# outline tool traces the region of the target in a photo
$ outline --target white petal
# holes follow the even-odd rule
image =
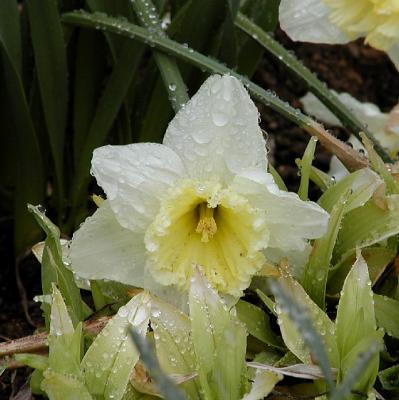
[[[121,225],[135,231],[144,231],[158,211],[160,198],[175,180],[185,175],[184,167],[178,155],[168,147],[159,144],[145,143],[141,143],[123,146],[106,146],[96,149],[93,154],[92,165],[92,173],[96,178],[99,185],[104,189],[111,207]]]
[[[121,226],[116,219],[109,205],[108,201],[105,201],[101,207],[95,212],[93,216],[89,217],[75,233],[72,240],[70,251],[71,268],[78,276],[88,279],[107,279],[133,285],[139,287],[143,286],[144,278],[145,250],[143,234],[133,232]]]
[[[267,214],[268,226],[270,230],[270,239],[269,246],[275,248],[286,250],[304,250],[306,243],[306,239],[314,239],[323,235],[326,231],[329,217],[328,213],[315,203],[310,201],[302,201],[297,194],[280,190],[275,183],[271,175],[261,170],[248,170],[236,177],[233,184],[234,189],[248,198],[253,206],[266,210]]]
[[[180,155],[190,175],[195,178],[202,179],[207,179],[211,176],[219,178],[223,181],[228,181],[236,174],[245,168],[256,166],[266,169],[267,163],[265,142],[258,121],[258,111],[242,84],[234,77],[226,75],[222,77],[217,74],[208,78],[198,91],[170,123],[164,138],[164,144],[170,147]]]
[[[399,71],[399,43],[397,43],[389,49],[387,53],[391,60],[394,64],[398,71]]]
[[[320,121],[328,124],[334,126],[343,126],[339,120],[320,100],[314,95],[310,92],[305,95],[300,100],[306,113],[316,118]]]
[[[296,41],[300,41],[317,43],[336,44],[341,44],[349,42],[351,40],[329,20],[330,10],[321,0],[281,0],[279,11],[280,26],[288,35],[292,39]]]

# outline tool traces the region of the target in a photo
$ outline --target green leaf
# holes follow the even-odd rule
[[[206,399],[240,399],[242,395],[243,376],[245,369],[246,331],[244,327],[222,301],[216,292],[209,284],[199,271],[195,270],[191,281],[189,293],[189,303],[193,343],[198,362],[198,371],[201,384]]]
[[[346,214],[338,237],[337,244],[334,250],[334,258],[338,260],[348,252],[352,252],[356,247],[363,248],[380,242],[399,233],[399,195],[391,195],[383,199],[383,204],[376,200],[371,199],[363,206],[357,208]]]
[[[325,191],[318,201],[318,204],[326,210],[326,211],[331,212],[334,206],[339,200],[343,193],[350,191],[350,195],[348,197],[346,205],[345,213],[362,206],[368,201],[375,192],[383,183],[379,176],[368,168],[364,168],[348,175]]]
[[[196,369],[196,360],[191,335],[191,325],[189,317],[169,304],[157,298],[152,297],[151,304],[151,326],[154,332],[156,352],[158,360],[163,371],[168,374],[178,374],[185,375],[193,373]],[[200,399],[200,389],[196,381],[190,381],[182,385],[182,386],[190,399]]]
[[[301,161],[300,166],[301,177],[299,191],[298,189],[298,194],[301,199],[305,201],[308,200],[308,195],[309,183],[310,173],[316,147],[317,142],[317,138],[312,137],[309,141]]]
[[[335,179],[329,175],[324,172],[313,166],[311,166],[310,171],[310,177],[309,175],[310,180],[314,183],[324,192],[329,188],[335,183]],[[300,169],[301,166],[301,160],[296,158],[295,162]]]
[[[376,283],[383,273],[388,265],[392,262],[396,255],[396,249],[392,249],[378,246],[373,246],[362,250],[362,254],[368,266],[369,274],[372,284]],[[333,295],[339,293],[342,288],[344,281],[356,259],[355,251],[354,251],[344,258],[330,270],[327,288],[328,293]]]
[[[139,353],[134,347],[128,335],[128,328],[133,327],[138,331],[140,335],[145,336],[147,331],[150,314],[150,298],[148,293],[142,292],[130,300],[126,305],[121,307],[118,312],[107,324],[96,338],[89,348],[84,357],[81,364],[83,371],[86,385],[90,393],[94,396],[99,396],[102,398],[118,400],[122,398],[134,367],[139,358]]]
[[[248,302],[241,300],[239,300],[235,307],[237,312],[238,319],[246,326],[248,333],[264,343],[270,346],[278,348],[282,348],[282,344],[277,338],[270,326],[270,323],[268,315],[258,307]]]
[[[283,65],[287,69],[294,74],[297,79],[305,84],[312,93],[316,96],[340,119],[344,126],[348,128],[352,133],[360,139],[359,132],[365,132],[367,136],[375,144],[379,154],[383,157],[384,161],[391,161],[390,157],[378,143],[378,142],[368,130],[366,126],[354,116],[352,112],[329,90],[325,84],[321,81],[306,67],[297,59],[295,55],[288,51],[263,30],[242,14],[238,13],[236,21],[236,25],[258,42],[272,55],[276,58],[276,61]]]
[[[14,235],[15,249],[18,254],[40,238],[40,230],[27,211],[26,206],[27,202],[41,203],[44,198],[44,175],[41,152],[38,143],[37,135],[34,128],[28,106],[23,86],[22,79],[12,58],[16,54],[8,54],[9,46],[14,46],[15,42],[4,42],[10,38],[4,36],[3,30],[0,36],[0,57],[2,64],[0,83],[5,90],[7,99],[3,116],[7,118],[3,123],[12,128],[17,138],[13,144],[18,151],[18,157],[15,161],[15,170],[14,216]],[[13,19],[13,13],[11,12],[9,18]],[[1,25],[7,27],[8,23]],[[0,15],[4,17],[3,12]]]
[[[75,282],[72,272],[65,267],[62,257],[62,250],[60,242],[60,234],[59,230],[46,216],[39,206],[28,205],[28,209],[34,216],[37,222],[45,232],[47,237],[45,243],[42,259],[42,272],[41,274],[43,294],[52,294],[52,284],[55,283],[59,288],[64,298],[74,326],[76,326],[78,322],[83,320],[80,292]],[[44,312],[46,321],[46,326],[50,326],[50,306],[43,302],[42,307]]]
[[[378,326],[383,328],[387,333],[389,335],[399,339],[399,301],[393,299],[385,296],[374,294],[375,309],[375,313]]]
[[[68,97],[67,63],[65,46],[57,1],[53,0],[30,0],[27,4],[32,42],[35,59],[35,66],[40,90],[43,109],[55,170],[59,208],[64,203],[64,150]]]
[[[378,344],[374,342],[363,352],[359,354],[354,365],[348,372],[348,373],[343,381],[331,395],[329,398],[332,400],[352,399],[355,400],[360,396],[355,395],[348,397],[348,396],[354,388],[356,388],[359,381],[365,373],[365,366],[369,366],[375,357],[378,356],[378,352],[379,348]],[[366,372],[368,369],[366,367]]]
[[[80,368],[80,364],[82,343],[82,325],[80,324],[74,329],[73,325],[63,298],[57,287],[53,283],[52,290],[51,323],[50,322],[48,368],[43,373],[43,379],[41,387],[51,399],[62,400],[66,398],[75,398],[79,400],[87,400],[92,398],[84,384]]]
[[[0,41],[4,47],[18,75],[22,77],[22,64],[21,43],[20,20],[18,9],[18,3],[14,0],[3,0],[0,9]]]
[[[378,374],[379,379],[384,389],[391,392],[395,393],[399,393],[399,365],[395,365],[391,367],[383,370]]]
[[[19,353],[21,354],[16,354],[12,357],[16,362],[21,363],[31,368],[41,370],[39,371],[44,371],[48,366],[48,357],[46,356],[35,354],[23,353]]]
[[[162,371],[160,367],[157,359],[150,345],[143,336],[138,333],[132,328],[129,330],[132,341],[133,341],[140,354],[140,357],[145,365],[151,377],[155,382],[160,392],[166,400],[184,400],[185,397],[180,390],[176,386],[170,378]]]
[[[385,181],[387,192],[387,194],[399,194],[399,184],[391,174],[390,169],[386,166],[384,161],[388,161],[383,158],[381,158],[377,151],[373,148],[376,147],[375,143],[366,136],[364,132],[361,132],[360,135],[363,143],[367,151],[370,162],[372,167],[381,177]]]
[[[102,86],[102,82],[104,78],[106,65],[106,55],[103,37],[99,32],[88,30],[82,30],[78,33],[76,55],[76,67],[74,83],[73,100],[73,127],[74,131],[73,140],[74,157],[75,167],[82,148],[85,143],[95,111],[97,102],[101,94]]]
[[[271,173],[273,177],[275,182],[279,188],[279,189],[284,191],[288,191],[288,190],[283,180],[275,168],[269,163],[268,166],[269,173]]]
[[[335,335],[335,328],[334,324],[328,317],[309,297],[301,286],[291,277],[283,272],[281,277],[277,280],[270,282],[272,290],[276,298],[277,312],[280,328],[284,341],[287,346],[300,360],[306,364],[313,364],[315,359],[322,370],[330,390],[334,387],[332,374],[330,366],[337,368],[339,364],[339,357]]]
[[[147,43],[174,56],[203,69],[214,73],[229,74],[238,78],[256,98],[267,106],[273,109],[291,121],[296,123],[312,136],[318,137],[321,143],[336,154],[350,171],[358,169],[367,165],[367,161],[351,148],[340,141],[324,130],[322,126],[289,105],[277,97],[274,93],[265,90],[215,60],[203,55],[186,46],[164,37],[155,35],[150,35],[148,31],[131,23],[118,19],[96,14],[91,14],[84,12],[76,12],[72,13],[64,14],[63,21],[66,23],[100,29],[118,34]]]
[[[84,385],[84,383],[72,376],[58,373],[51,370],[44,371],[44,378],[42,386],[48,396],[52,400],[63,400],[67,399],[86,400],[92,400],[92,398]]]
[[[369,278],[367,265],[359,250],[356,261],[348,275],[345,281],[337,311],[336,326],[336,333],[338,348],[340,355],[341,363],[340,367],[341,379],[345,380],[357,363],[357,359],[362,352],[368,349],[372,342],[378,342],[378,335],[376,335],[376,324],[374,310],[373,294],[371,288],[371,283]],[[356,389],[366,393],[370,390],[373,385],[378,372],[379,354],[374,352],[373,356],[361,375],[357,377],[356,385]]]
[[[244,2],[241,12],[250,16],[253,21],[266,32],[270,32],[274,31],[278,22],[279,0],[253,0]],[[239,41],[240,43],[238,53],[238,72],[246,76],[251,77],[255,72],[258,65],[261,60],[264,53],[263,47],[251,37],[250,37],[243,32],[237,32],[238,38],[243,37]]]
[[[344,215],[348,194],[344,192],[341,197],[336,203],[332,210],[329,221],[327,231],[322,237],[314,241],[313,248],[308,262],[305,267],[303,279],[303,287],[312,299],[321,309],[325,309],[325,296],[327,283],[333,251],[341,225],[341,222]]]
[[[176,113],[189,99],[187,89],[175,60],[164,54],[158,51],[154,51],[154,57],[159,69],[172,105]],[[137,0],[131,3],[142,25],[158,35],[165,35],[155,8],[150,0]]]

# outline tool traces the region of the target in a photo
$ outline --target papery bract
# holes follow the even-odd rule
[[[92,172],[108,198],[74,235],[71,246],[72,268],[78,275],[88,279],[110,279],[156,291],[160,286],[171,285],[184,289],[188,287],[193,263],[200,265],[207,280],[221,292],[237,296],[249,285],[252,277],[263,266],[268,248],[304,250],[308,239],[317,238],[325,232],[329,215],[314,203],[301,201],[297,195],[279,190],[272,177],[267,171],[266,144],[258,123],[258,112],[242,84],[235,77],[215,75],[209,78],[169,125],[162,144],[141,143],[124,146],[105,146],[94,150]]]

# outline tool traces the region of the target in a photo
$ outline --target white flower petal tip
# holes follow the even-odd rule
[[[335,44],[346,43],[350,41],[347,35],[330,21],[331,9],[321,0],[281,0],[279,10],[280,26],[288,35],[293,40],[298,41],[318,43]]]
[[[164,144],[172,149],[181,157],[190,176],[197,179],[207,179],[210,175],[218,177],[222,181],[228,182],[234,174],[238,173],[244,168],[257,166],[265,169],[267,165],[266,145],[259,124],[258,111],[241,82],[237,79],[228,75],[222,76],[214,75],[207,79],[198,91],[170,123],[164,138]]]
[[[92,173],[100,186],[104,189],[111,207],[121,225],[131,230],[143,232],[155,215],[159,207],[159,199],[173,182],[185,175],[185,169],[178,155],[171,149],[160,144],[146,143],[141,143],[122,146],[106,146],[96,149],[93,154],[92,165]]]
[[[270,233],[270,239],[267,246],[287,251],[296,250],[304,250],[308,239],[315,239],[320,237],[326,232],[329,219],[329,215],[325,210],[315,203],[310,201],[302,201],[297,194],[280,190],[269,173],[259,170],[249,170],[234,179],[233,189],[246,197],[254,207],[266,210],[266,215],[267,223]]]

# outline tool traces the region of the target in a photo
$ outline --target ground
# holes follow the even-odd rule
[[[374,102],[384,111],[388,111],[399,101],[399,75],[390,61],[383,53],[363,45],[360,41],[343,46],[315,45],[293,43],[279,30],[276,37],[287,48],[294,51],[304,63],[332,88],[339,92],[345,91],[362,101]],[[41,322],[39,306],[32,300],[35,295],[40,293],[40,273],[39,266],[31,255],[23,259],[16,270],[12,252],[12,220],[0,217],[0,341],[31,334]],[[302,130],[269,109],[260,106],[263,128],[269,135],[270,159],[290,189],[296,190],[298,186],[298,178],[295,158],[301,157],[309,138]],[[306,88],[302,87],[286,73],[284,69],[274,61],[265,56],[254,78],[256,82],[266,89],[273,90],[282,98],[296,107],[302,106],[298,99],[306,93]],[[18,392],[28,377],[29,370],[25,369],[5,373],[0,378],[0,399],[26,400],[30,397],[23,397],[24,392]],[[327,170],[331,155],[319,147],[314,164],[323,170]],[[338,128],[331,131],[343,140],[347,138],[346,133]],[[313,188],[313,194],[317,193]]]

